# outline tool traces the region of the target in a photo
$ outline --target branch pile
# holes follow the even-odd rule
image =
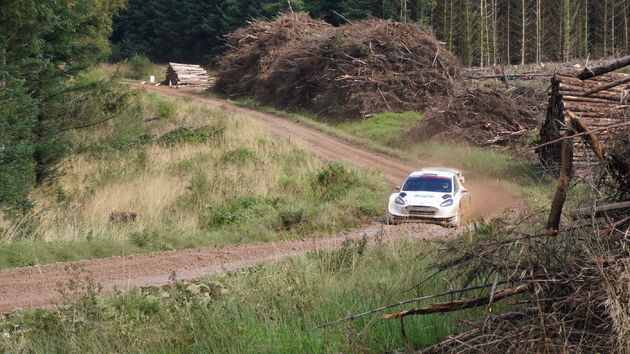
[[[283,109],[305,108],[325,118],[338,120],[357,119],[384,112],[425,111],[430,109],[428,121],[422,123],[406,136],[416,139],[444,139],[482,146],[513,146],[521,142],[536,125],[535,115],[528,107],[532,105],[520,99],[523,95],[478,90],[466,91],[460,62],[434,36],[423,31],[418,25],[411,23],[399,23],[377,19],[370,19],[335,27],[301,13],[285,15],[273,22],[255,21],[227,36],[228,46],[233,49],[220,61],[216,91],[234,97],[252,97],[263,103]]]
[[[421,110],[435,103],[437,99],[451,95],[460,85],[459,73],[461,66],[457,58],[442,47],[435,37],[426,33],[416,24],[370,19],[337,27],[312,19],[306,13],[284,15],[274,22],[254,21],[248,27],[240,29],[227,36],[227,44],[233,49],[221,60],[216,87],[218,91],[231,96],[251,96],[264,103],[283,108],[307,108],[327,117],[342,118],[358,118],[388,111],[400,112],[411,110]]]
[[[528,136],[537,125],[536,115],[527,99],[525,94],[519,95],[520,91],[514,91],[509,93],[493,90],[475,89],[477,90],[468,90],[464,93],[449,99],[447,106],[441,105],[425,112],[424,123],[408,131],[407,136],[414,140],[420,140],[435,139],[445,141],[464,141],[472,145],[497,147],[508,146],[516,149],[524,145]]]

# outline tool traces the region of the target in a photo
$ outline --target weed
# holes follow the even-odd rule
[[[257,159],[254,153],[250,150],[246,148],[240,148],[228,151],[222,156],[221,161],[225,163],[230,163],[238,165],[244,164],[248,162],[256,162]]]
[[[137,246],[141,248],[145,248],[149,245],[151,241],[157,238],[157,233],[156,231],[148,230],[144,230],[131,233],[130,237],[130,241]]]
[[[257,196],[247,196],[239,199],[231,203],[220,206],[208,213],[202,214],[200,218],[200,224],[202,228],[210,229],[224,227],[233,224],[239,224],[267,213],[277,206],[280,201]]]
[[[215,126],[205,126],[197,128],[180,127],[160,137],[155,140],[158,145],[165,147],[170,147],[183,144],[201,144],[221,137],[225,131],[225,127],[220,125]]]
[[[43,310],[18,312],[0,323],[0,347],[16,352],[32,351],[79,352],[93,351],[104,352],[166,351],[171,352],[355,352],[357,344],[366,352],[392,352],[407,345],[418,349],[462,328],[457,323],[478,314],[470,311],[456,314],[408,317],[405,321],[408,338],[402,336],[399,322],[383,320],[370,316],[324,330],[314,329],[318,325],[352,313],[363,312],[385,304],[394,303],[410,296],[407,290],[426,278],[425,268],[433,259],[417,258],[418,254],[433,247],[427,243],[400,242],[368,250],[365,238],[357,241],[346,241],[341,250],[321,252],[225,274],[218,274],[191,284],[174,283],[162,288],[135,289],[127,293],[115,293],[108,297],[91,296],[88,289],[85,298],[73,303],[65,303],[54,311]],[[449,288],[449,283],[440,279],[431,279],[416,289],[421,295]],[[89,274],[78,271],[76,288],[90,288],[84,280]]]
[[[175,116],[177,110],[177,106],[176,102],[169,100],[164,99],[157,102],[156,111],[156,119],[169,119]]]
[[[329,272],[333,273],[337,273],[351,268],[365,252],[367,247],[367,236],[363,236],[360,240],[345,239],[342,244],[341,248],[336,250],[318,251],[310,253],[310,256],[318,260],[323,267]]]

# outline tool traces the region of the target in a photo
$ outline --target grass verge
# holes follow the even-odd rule
[[[164,288],[135,289],[128,293],[102,297],[95,292],[97,286],[78,270],[73,270],[82,281],[64,289],[81,292],[85,297],[79,301],[60,305],[55,312],[45,310],[19,311],[0,324],[0,348],[12,352],[39,352],[50,351],[73,352],[184,352],[258,353],[303,352],[388,352],[425,346],[461,328],[459,320],[479,315],[479,311],[470,311],[457,314],[439,314],[405,319],[406,338],[402,335],[400,321],[383,321],[377,314],[318,331],[316,326],[349,314],[360,312],[422,294],[433,293],[450,285],[444,279],[432,279],[412,292],[407,291],[426,277],[426,268],[432,259],[417,256],[435,247],[427,242],[421,243],[402,241],[367,249],[363,240],[346,243],[341,249],[317,252],[276,263],[262,265],[236,272],[215,275],[192,284],[174,283]]]

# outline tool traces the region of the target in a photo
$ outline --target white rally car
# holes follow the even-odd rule
[[[471,202],[470,194],[463,185],[465,181],[461,171],[442,168],[426,168],[410,174],[402,187],[397,187],[398,191],[390,196],[388,205],[387,218],[388,224],[397,224],[401,222],[428,222],[439,223],[447,226],[458,227],[470,218]]]

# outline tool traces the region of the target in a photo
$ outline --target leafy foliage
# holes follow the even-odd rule
[[[72,2],[56,0],[6,0],[0,4],[0,125],[0,207],[15,210],[27,210],[30,206],[28,199],[29,192],[35,185],[55,176],[57,164],[69,150],[69,142],[66,132],[76,127],[101,119],[103,114],[112,114],[120,108],[120,103],[129,97],[126,93],[122,94],[105,81],[94,80],[87,82],[74,78],[108,53],[108,36],[114,12],[123,5],[123,0],[87,0]],[[86,107],[93,107],[97,102],[99,107],[94,110],[80,110]],[[98,110],[99,116],[88,115]],[[103,90],[107,91],[113,95],[103,95]],[[100,101],[93,100],[100,95]]]

